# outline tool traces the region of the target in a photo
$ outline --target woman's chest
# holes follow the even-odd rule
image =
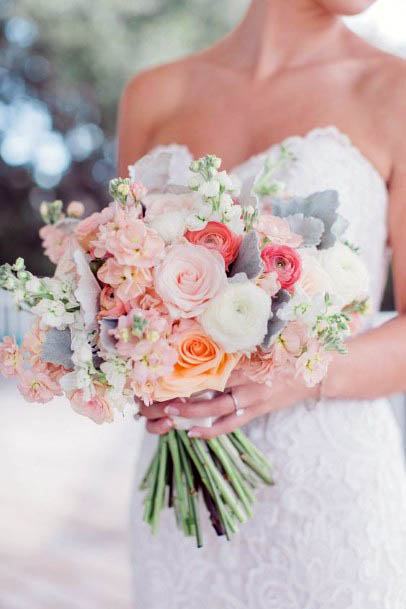
[[[378,130],[374,127],[374,111],[363,94],[350,82],[333,79],[282,78],[274,80],[261,87],[234,82],[225,87],[220,83],[212,83],[210,87],[204,87],[199,83],[184,100],[176,112],[155,130],[152,145],[175,143],[186,145],[196,158],[209,153],[221,156],[225,168],[229,169],[239,165],[245,160],[292,135],[303,135],[315,128],[333,124],[347,134],[385,177],[390,173],[390,155]]]

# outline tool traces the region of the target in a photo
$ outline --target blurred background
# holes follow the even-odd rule
[[[142,69],[204,47],[228,31],[238,21],[246,8],[247,0],[113,0],[100,0],[96,3],[79,0],[0,0],[0,264],[24,255],[32,272],[47,273],[51,270],[42,254],[37,235],[39,224],[38,207],[43,199],[82,200],[88,213],[107,202],[107,182],[115,173],[115,128],[118,98],[126,80]],[[127,543],[128,506],[139,434],[139,428],[129,420],[101,428],[71,412],[62,401],[46,407],[24,405],[11,384],[0,384],[2,413],[0,429],[0,609],[131,609]],[[406,58],[406,0],[379,0],[366,14],[348,21],[349,26],[380,47]],[[24,332],[25,318],[15,315],[7,299],[0,294],[0,335]],[[389,283],[384,308],[389,311],[393,306]]]

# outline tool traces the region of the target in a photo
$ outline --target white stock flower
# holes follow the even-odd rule
[[[33,313],[40,317],[41,323],[44,326],[48,326],[60,329],[62,329],[72,324],[75,319],[74,313],[66,311],[65,306],[62,302],[57,300],[43,299],[32,309]]]
[[[270,314],[270,298],[262,289],[251,282],[247,281],[242,283],[231,283],[216,297],[210,303],[199,319],[207,334],[211,336],[226,352],[232,353],[240,351],[250,351],[262,342],[267,332],[268,321]]]
[[[319,259],[320,263],[329,276],[331,280],[333,288],[333,295],[339,298],[344,306],[356,300],[364,299],[368,295],[369,289],[369,276],[366,268],[359,256],[350,247],[338,241],[333,247],[319,251]]]
[[[225,215],[229,214],[231,212],[234,203],[232,198],[228,193],[224,193],[220,196],[220,200],[219,211]]]
[[[317,321],[318,317],[326,312],[325,294],[317,294],[311,297],[301,287],[297,285],[294,294],[291,299],[278,310],[277,316],[280,320],[288,322],[291,321],[299,321],[308,327],[313,327]]]
[[[218,182],[216,178],[211,180],[206,182],[206,181],[201,184],[198,189],[199,194],[201,194],[201,195],[209,198],[218,196],[220,191],[220,185],[219,180]]]

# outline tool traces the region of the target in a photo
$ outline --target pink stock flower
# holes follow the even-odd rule
[[[105,285],[102,290],[100,294],[100,309],[99,318],[108,317],[118,317],[122,315],[126,312],[125,306],[123,302],[117,295],[112,287],[108,285]]]
[[[31,369],[21,371],[19,375],[20,381],[18,388],[26,400],[30,402],[34,402],[45,403],[51,401],[56,396],[61,396],[63,393],[59,383],[54,380],[46,373],[40,370]]]
[[[253,382],[271,385],[275,367],[273,356],[272,352],[264,352],[258,349],[248,357],[244,356],[238,366],[247,377]]]
[[[265,272],[276,272],[282,288],[285,289],[290,290],[298,280],[301,274],[301,261],[299,256],[294,249],[288,246],[270,244],[265,246],[261,253],[261,256],[265,266]]]
[[[275,272],[268,273],[264,273],[257,279],[256,284],[261,288],[271,297],[275,296],[281,289],[281,285],[278,279],[278,274]]]
[[[44,226],[40,229],[39,234],[42,240],[42,244],[45,251],[45,255],[49,258],[52,263],[57,264],[65,252],[70,236],[54,225],[49,224]]]
[[[12,377],[19,373],[22,363],[22,357],[18,346],[14,338],[6,336],[0,344],[0,373],[7,377]]]
[[[74,391],[69,397],[71,405],[74,411],[89,418],[97,424],[101,424],[106,422],[110,423],[114,420],[114,416],[112,408],[105,397],[105,388],[100,386],[95,386],[96,392],[94,396],[90,400],[86,401],[84,400],[83,391],[79,390]]]
[[[133,368],[133,377],[141,386],[147,382],[155,381],[170,374],[177,360],[177,353],[176,349],[170,346],[166,340],[159,339],[155,341],[149,340],[142,340],[137,343],[132,351],[131,357],[134,361]]]
[[[211,221],[203,229],[196,231],[187,231],[185,237],[190,243],[218,251],[224,259],[226,270],[229,266],[236,258],[242,242],[242,236],[234,233],[223,223]]]
[[[219,253],[201,246],[186,243],[173,246],[155,271],[155,288],[167,306],[171,316],[175,318],[186,318],[195,317],[204,311],[208,302],[214,298],[222,288],[226,287],[227,283],[224,264],[224,260]]]
[[[271,214],[264,213],[260,215],[256,228],[260,234],[261,232],[263,236],[270,240],[272,244],[279,245],[288,245],[292,247],[299,247],[303,240],[302,236],[292,232],[286,219],[271,215]]]
[[[140,182],[132,182],[130,186],[130,189],[132,194],[136,202],[142,201],[148,193],[148,189]]]
[[[39,319],[33,325],[25,336],[23,340],[22,347],[22,351],[24,355],[27,359],[31,367],[37,367],[42,364],[41,358],[41,354],[43,345],[45,338],[45,332],[41,329]]]
[[[87,251],[90,251],[91,247],[91,243],[96,237],[97,232],[100,226],[110,222],[114,216],[114,209],[111,205],[105,208],[100,212],[96,212],[85,218],[76,226],[74,233],[81,246]]]
[[[164,242],[157,232],[147,227],[143,221],[139,219],[139,212],[137,208],[116,208],[113,220],[104,225],[100,226],[96,237],[92,243],[95,257],[102,258],[109,254],[113,256],[119,264],[127,266],[135,266],[143,268],[151,268],[161,258],[164,252]]]
[[[316,339],[311,339],[308,343],[305,352],[296,360],[296,370],[297,374],[302,376],[307,386],[310,387],[314,386],[321,382],[327,373],[328,366],[332,359],[332,355],[322,349],[319,343]]]
[[[169,314],[166,306],[161,297],[156,292],[153,287],[147,287],[145,291],[141,294],[137,296],[129,302],[131,308],[140,309],[144,311],[155,309],[164,316]]]
[[[152,285],[152,275],[150,269],[133,267],[119,264],[114,258],[108,258],[104,264],[99,269],[97,275],[100,281],[115,289],[115,294],[124,304],[128,301],[144,293],[146,287]]]

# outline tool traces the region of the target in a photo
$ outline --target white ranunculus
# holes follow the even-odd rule
[[[333,247],[324,250],[320,250],[319,255],[320,264],[330,277],[333,287],[333,294],[340,299],[344,306],[356,300],[361,300],[368,296],[369,290],[369,277],[368,272],[364,264],[360,258],[351,248],[344,244],[337,241]]]
[[[150,223],[150,227],[156,231],[167,244],[174,242],[183,236],[186,228],[186,214],[181,211],[175,211],[171,212],[167,212],[153,218]]]
[[[266,334],[271,304],[269,296],[260,288],[251,282],[247,281],[242,283],[229,283],[225,290],[212,300],[199,319],[206,333],[210,336],[227,352],[232,353],[240,351],[250,351],[262,342]]]

